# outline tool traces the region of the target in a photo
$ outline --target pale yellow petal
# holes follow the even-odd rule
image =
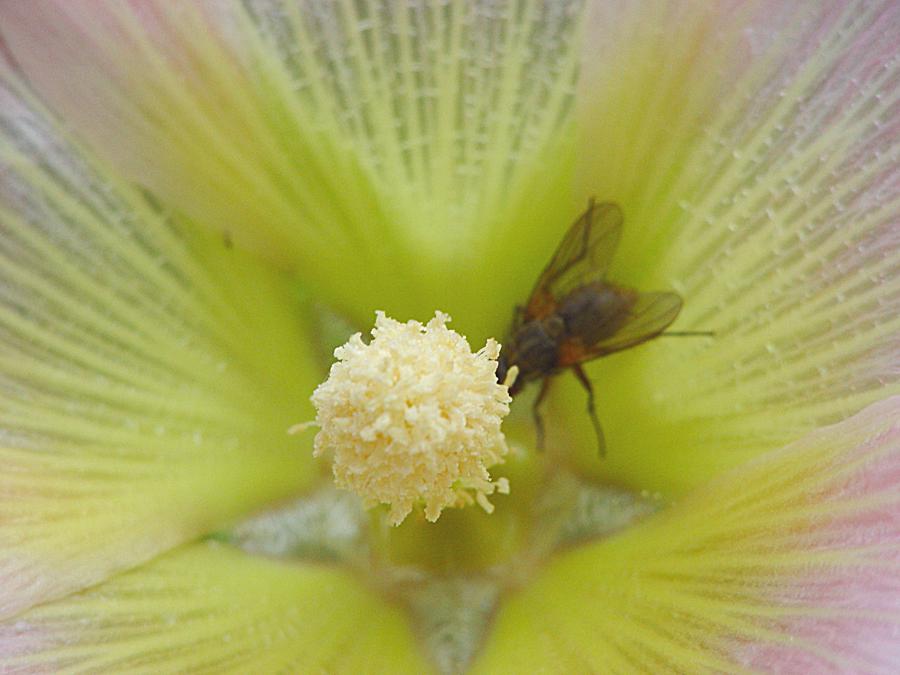
[[[297,311],[290,282],[229,247],[220,237],[200,236],[162,211],[153,202],[81,153],[6,70],[0,88],[0,436],[0,616],[90,585],[265,504],[301,490],[316,475],[310,455],[312,440],[287,436],[288,425],[313,414],[307,399],[319,377]]]
[[[658,0],[644,3],[596,3],[596,14],[585,35],[586,65],[580,91],[581,146],[594,149],[581,155],[580,189],[620,203],[627,219],[612,276],[647,290],[671,288],[682,294],[685,306],[673,330],[714,330],[714,338],[662,338],[592,367],[610,452],[601,469],[591,454],[591,430],[584,415],[578,414],[584,468],[596,468],[632,485],[677,494],[728,467],[794,439],[823,424],[835,422],[900,389],[900,181],[898,177],[898,45],[900,41],[900,6],[896,2],[698,3]],[[561,409],[583,410],[584,395],[571,385]]]
[[[894,673],[900,658],[900,420],[900,396],[876,404],[840,424],[817,431],[786,448],[769,453],[695,491],[672,508],[619,535],[563,554],[503,604],[475,673],[694,673],[699,672]]]
[[[349,574],[324,566],[297,564],[256,558],[220,545],[203,543],[179,550],[81,593],[32,609],[20,617],[0,625],[0,655],[4,668],[29,672],[62,672],[319,673],[427,673],[428,668],[418,655],[407,624],[400,612],[374,595]]]
[[[60,111],[131,177],[213,229],[229,231],[236,241],[287,264],[365,322],[378,307],[397,317],[427,317],[439,306],[481,333],[505,322],[526,272],[515,261],[538,253],[530,234],[556,219],[571,167],[570,142],[561,132],[568,121],[578,54],[573,37],[577,3],[527,1],[508,6],[487,2],[332,2],[277,0],[272,2],[218,3],[119,2],[8,4],[2,8],[2,29],[18,62]],[[502,260],[510,272],[497,276],[491,265]],[[500,292],[484,293],[485,282],[498,285]]]

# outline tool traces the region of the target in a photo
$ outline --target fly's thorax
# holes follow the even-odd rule
[[[637,299],[637,295],[633,290],[598,281],[581,286],[572,291],[561,300],[557,308],[557,314],[565,323],[566,332],[569,337],[578,338],[584,345],[592,345],[615,334],[629,317],[629,311]]]

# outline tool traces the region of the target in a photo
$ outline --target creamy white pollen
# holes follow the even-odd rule
[[[451,317],[439,311],[425,326],[418,321],[398,322],[379,311],[369,344],[357,333],[333,352],[338,361],[332,365],[328,379],[315,390],[311,399],[317,411],[316,423],[320,429],[314,440],[314,455],[331,455],[336,485],[359,494],[367,508],[380,504],[390,505],[389,520],[396,526],[420,503],[429,522],[437,520],[444,508],[478,503],[490,513],[493,509],[487,497],[495,492],[508,493],[507,479],[492,480],[488,468],[502,462],[508,448],[500,424],[509,411],[510,397],[506,385],[497,383],[496,372],[500,346],[493,338],[474,354],[464,337],[445,326]]]

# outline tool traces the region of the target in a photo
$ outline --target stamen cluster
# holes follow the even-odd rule
[[[505,477],[493,482],[487,468],[502,462],[509,449],[500,428],[511,400],[506,386],[496,381],[496,370],[500,346],[493,338],[474,354],[464,337],[445,326],[451,317],[438,311],[426,326],[416,321],[401,323],[378,311],[371,341],[367,345],[358,332],[333,352],[337,359],[326,381],[317,388],[312,397],[320,430],[315,438],[314,455],[332,454],[335,483],[360,495],[367,507],[390,504],[389,521],[399,525],[418,503],[423,505],[426,519],[436,521],[444,508],[462,506],[476,501],[488,512],[493,510],[487,495],[509,492]]]

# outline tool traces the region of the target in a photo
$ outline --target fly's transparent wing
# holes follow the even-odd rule
[[[591,358],[633,347],[657,336],[675,321],[681,309],[683,302],[678,294],[671,292],[651,292],[639,294],[633,305],[629,308],[627,317],[613,335],[602,340],[590,348],[592,354]]]
[[[616,318],[617,325],[614,332],[592,344],[586,344],[576,336],[561,349],[560,368],[589,361],[602,356],[636,346],[661,334],[676,318],[682,306],[682,298],[674,292],[661,292],[639,293],[631,291],[635,297],[634,302],[627,307],[620,310],[622,314]]]
[[[577,287],[604,278],[613,258],[620,239],[623,221],[622,211],[617,205],[609,202],[597,203],[591,200],[585,212],[573,223],[535,285],[525,309],[523,320],[544,316],[548,307]]]

